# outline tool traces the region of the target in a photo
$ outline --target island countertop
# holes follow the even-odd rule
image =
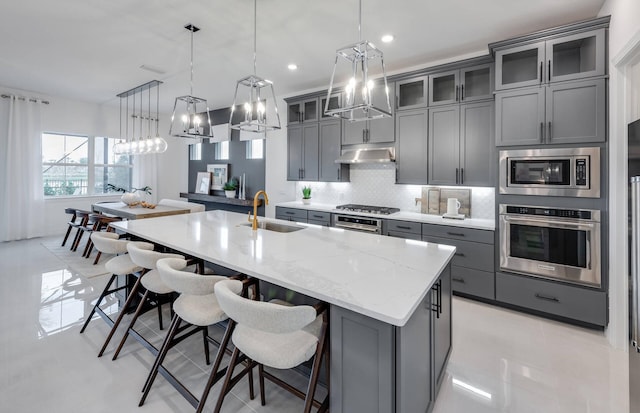
[[[219,265],[304,294],[396,326],[404,326],[453,256],[456,248],[450,246],[369,234],[272,219],[259,218],[260,222],[266,221],[304,228],[298,231],[283,233],[262,229],[252,230],[246,215],[220,210],[112,223],[115,228]]]

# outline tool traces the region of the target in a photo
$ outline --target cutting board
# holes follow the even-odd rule
[[[467,218],[471,216],[471,189],[440,189],[439,214],[441,215],[447,212],[447,200],[450,198],[456,198],[460,202],[461,206],[459,210],[459,214],[463,214]]]
[[[415,198],[416,204],[419,202],[421,203],[421,214],[432,214],[439,215],[440,203],[440,189],[431,187],[422,187],[421,198]]]

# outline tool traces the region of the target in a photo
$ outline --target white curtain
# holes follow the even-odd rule
[[[37,237],[44,235],[44,199],[42,179],[41,112],[42,103],[33,99],[12,96],[7,98],[0,98],[0,241],[10,241]]]

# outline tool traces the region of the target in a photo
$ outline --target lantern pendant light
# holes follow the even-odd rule
[[[255,139],[261,139],[265,137],[266,132],[281,129],[281,127],[274,90],[272,82],[256,75],[256,49],[257,1],[254,0],[254,29],[253,74],[245,77],[237,81],[233,103],[231,107],[230,122],[230,128],[244,132],[248,132]],[[267,97],[272,100],[274,107],[274,115],[268,115],[266,105]],[[234,122],[234,111],[241,110],[244,114],[239,121]],[[242,105],[239,109],[236,105]]]
[[[201,29],[191,24],[187,24],[184,28],[190,31],[191,35],[190,95],[177,97],[175,100],[174,107],[171,119],[171,124],[169,134],[174,137],[189,139],[188,143],[200,143],[203,138],[209,138],[213,137],[209,108],[206,99],[195,97],[193,95],[193,34]]]
[[[389,92],[384,64],[383,53],[370,42],[362,39],[362,0],[359,0],[359,23],[358,27],[359,39],[357,43],[336,50],[335,62],[324,110],[325,115],[341,118],[353,122],[380,118],[391,117],[392,108],[389,99]],[[339,90],[343,92],[342,100],[337,108],[330,108],[330,99],[332,94]],[[370,75],[370,68],[378,64],[383,77],[373,80]],[[347,80],[341,89],[335,85],[336,73],[342,79]],[[374,90],[379,88],[383,89],[379,92],[380,102],[374,102]]]

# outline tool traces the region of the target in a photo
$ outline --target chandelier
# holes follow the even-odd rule
[[[190,95],[176,97],[172,114],[169,134],[174,137],[185,138],[193,141],[188,143],[200,143],[203,138],[212,138],[213,134],[209,112],[209,108],[206,99],[195,97],[193,95],[193,34],[201,29],[191,24],[187,24],[184,28],[190,31],[191,35],[190,87]]]
[[[120,98],[120,141],[114,145],[113,150],[114,154],[123,155],[137,155],[166,152],[167,147],[167,142],[163,138],[159,136],[158,128],[159,120],[159,86],[162,82],[155,80],[121,93],[116,96]],[[156,108],[155,117],[151,113],[151,89],[156,88]],[[145,115],[143,107],[144,92],[147,92],[147,111]],[[123,100],[126,99],[124,119],[125,132],[123,135]],[[155,137],[152,137],[152,123],[155,123]],[[136,138],[136,124],[139,119],[139,124],[138,135]],[[139,111],[137,110],[136,101],[137,95],[139,103]],[[132,99],[131,112],[129,103]],[[131,128],[129,128],[129,122],[131,118]]]
[[[274,90],[272,82],[256,75],[256,39],[257,1],[254,0],[254,27],[253,74],[245,77],[237,81],[233,104],[231,107],[230,122],[230,128],[244,132],[245,139],[261,139],[265,137],[266,132],[281,129],[281,127]],[[233,117],[237,105],[242,105],[240,110],[244,110],[244,116],[234,124]],[[274,107],[274,115],[267,115],[266,101],[268,97],[272,99]]]
[[[384,64],[383,53],[371,42],[362,40],[362,0],[359,0],[359,22],[358,27],[359,39],[357,43],[338,49],[336,53],[334,67],[328,91],[324,114],[348,120],[352,122],[388,117],[392,116],[387,81]],[[331,94],[334,93],[334,89],[341,90],[335,86],[336,72],[341,79],[346,79],[346,84],[342,87],[343,99],[337,108],[329,108]],[[370,67],[377,64],[381,67],[382,78],[374,80],[369,77]],[[373,92],[378,88],[382,88],[383,105],[378,106],[374,105]]]

